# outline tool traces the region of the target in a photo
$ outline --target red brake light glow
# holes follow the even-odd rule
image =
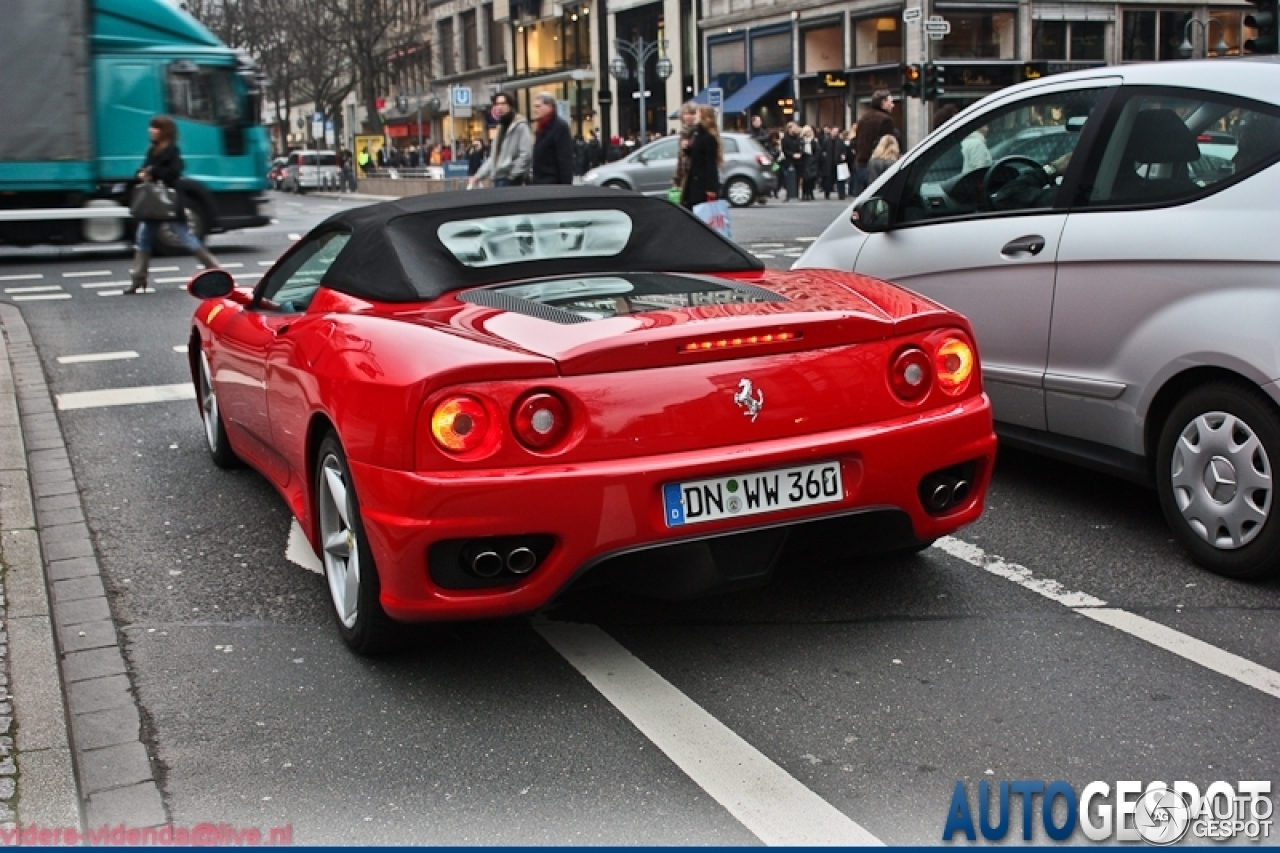
[[[958,395],[964,391],[972,377],[975,365],[975,357],[971,345],[966,341],[958,337],[947,337],[937,349],[935,356],[935,367],[939,385],[943,391],[951,395]]]
[[[433,438],[444,450],[458,454],[466,453],[481,447],[489,430],[490,421],[487,411],[477,399],[469,396],[453,396],[436,405],[431,417],[431,430]]]
[[[547,449],[559,443],[569,433],[569,409],[559,397],[547,392],[532,392],[517,402],[513,414],[513,428],[517,437],[525,446],[535,450]]]
[[[687,342],[682,347],[682,352],[700,352],[763,344],[780,343],[799,339],[802,335],[791,332],[776,332],[766,334],[729,337]]]
[[[932,375],[929,357],[922,349],[913,346],[901,350],[893,360],[890,371],[890,383],[895,393],[904,400],[910,402],[918,401],[927,395],[931,385]]]

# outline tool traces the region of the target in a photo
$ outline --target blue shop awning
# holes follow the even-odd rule
[[[723,113],[730,114],[746,112],[791,76],[787,72],[758,75],[750,79],[745,86],[726,99],[723,106]]]

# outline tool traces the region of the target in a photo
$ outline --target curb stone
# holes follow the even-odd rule
[[[166,824],[167,817],[146,746],[140,738],[139,712],[64,440],[39,358],[22,315],[15,306],[0,303],[0,472],[0,557],[5,572],[0,594],[0,618],[7,622],[7,635],[0,632],[0,729],[0,793],[0,823],[90,829],[107,824],[142,828]],[[5,813],[7,754],[16,745],[17,815]],[[10,689],[17,738],[8,734]],[[13,684],[5,685],[6,657]]]

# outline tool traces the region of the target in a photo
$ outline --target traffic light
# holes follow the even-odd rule
[[[922,98],[927,101],[935,100],[945,93],[943,82],[945,74],[945,67],[932,63],[925,63],[922,69],[921,86]]]
[[[1244,42],[1244,51],[1252,54],[1280,54],[1280,37],[1278,39],[1277,0],[1249,0],[1256,8],[1255,12],[1246,16],[1243,25],[1256,29],[1256,36]]]
[[[920,65],[916,64],[909,65],[905,64],[901,67],[903,82],[902,90],[904,98],[921,97],[922,93],[921,84],[922,73]]]

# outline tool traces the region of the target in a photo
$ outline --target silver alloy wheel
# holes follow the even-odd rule
[[[360,550],[356,532],[351,523],[351,509],[346,471],[342,461],[331,452],[322,460],[323,485],[318,496],[320,533],[325,571],[331,597],[341,623],[350,630],[358,619],[358,602],[360,586]]]
[[[206,438],[210,451],[215,454],[219,453],[218,438],[220,411],[216,391],[213,384],[209,362],[206,354],[201,351],[200,360],[200,401]]]
[[[753,186],[747,181],[740,178],[730,180],[726,189],[727,200],[735,207],[744,207],[750,205],[754,200],[755,193]]]
[[[1170,459],[1173,496],[1179,511],[1189,527],[1212,547],[1234,551],[1248,544],[1260,533],[1269,516],[1273,490],[1272,468],[1264,446],[1252,428],[1240,418],[1228,412],[1215,411],[1200,414],[1182,430]]]

